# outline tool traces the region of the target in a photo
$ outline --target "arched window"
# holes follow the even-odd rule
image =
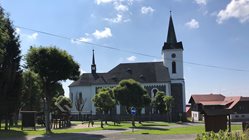
[[[176,73],[176,62],[173,61],[172,64],[172,73]]]

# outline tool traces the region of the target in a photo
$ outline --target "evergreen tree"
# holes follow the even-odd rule
[[[0,98],[0,123],[2,118],[3,119],[5,120],[5,129],[6,131],[9,127],[9,123],[11,119],[13,114],[17,111],[20,101],[19,99],[21,94],[21,71],[20,67],[21,53],[20,48],[19,37],[15,32],[13,25],[9,18],[4,12],[3,8],[0,7],[0,63]]]

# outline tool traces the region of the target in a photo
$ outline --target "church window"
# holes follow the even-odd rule
[[[80,91],[79,96],[79,98],[82,99],[82,93]]]
[[[157,88],[153,88],[151,91],[152,97],[155,97],[156,94],[159,90]]]
[[[172,73],[176,73],[176,62],[172,62]]]

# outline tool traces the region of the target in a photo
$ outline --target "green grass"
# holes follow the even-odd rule
[[[156,122],[151,121],[147,122],[142,122],[142,124],[140,124],[136,122],[136,125],[135,132],[124,132],[122,133],[129,134],[179,134],[196,134],[203,133],[204,131],[204,125],[193,126],[183,125],[181,127],[177,128],[168,128],[166,127],[177,125],[181,125],[181,124],[162,122]],[[114,125],[113,122],[108,122],[108,125],[104,125],[103,129],[99,127],[91,128],[93,127],[87,128],[80,128],[74,129],[70,128],[64,129],[52,129],[53,135],[68,133],[75,133],[92,131],[105,130],[125,130],[129,128],[133,128],[131,126],[131,122],[121,122],[120,124]],[[12,127],[10,131],[0,131],[0,137],[19,137],[23,136],[40,135],[45,135],[45,131],[44,128],[38,128],[36,131],[25,129],[22,132],[20,126],[17,127]],[[241,130],[241,125],[232,125],[232,131]],[[80,124],[83,122],[74,122],[73,120],[72,125]],[[95,122],[94,125],[96,126],[100,126],[100,122]],[[4,124],[3,126],[2,124],[2,130],[3,128]]]
[[[103,129],[99,127],[91,128],[80,128],[74,129],[70,128],[64,129],[54,129],[52,130],[53,134],[73,133],[86,132],[90,131],[107,130],[125,130],[129,128],[131,128],[131,122],[121,122],[120,124],[114,125],[113,122],[108,122],[108,125],[104,125],[104,127]],[[45,135],[45,129],[43,128],[39,128],[35,131],[27,129],[25,128],[22,132],[20,126],[20,125],[16,127],[11,127],[11,130],[7,131],[0,131],[0,136],[3,137],[19,137],[24,136],[41,135]],[[171,126],[176,124],[174,123],[158,122],[154,122],[150,121],[152,122],[143,122],[142,124],[136,123],[136,127],[142,128],[145,127],[149,127],[147,128],[158,126]],[[72,121],[72,125],[80,124],[83,122]],[[94,125],[100,125],[100,122],[95,122]],[[2,130],[4,126],[2,123]]]
[[[165,129],[161,128],[159,129],[152,127],[154,128],[140,128],[142,127],[135,128],[135,131],[133,132],[123,132],[126,134],[155,134],[159,135],[166,134],[197,134],[205,132],[205,128],[204,125],[200,125],[196,126],[186,126],[175,128],[168,129],[164,128]],[[242,130],[241,129],[241,125],[232,125],[232,131]]]

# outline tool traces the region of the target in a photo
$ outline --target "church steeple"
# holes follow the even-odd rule
[[[162,50],[171,49],[183,49],[182,42],[177,42],[176,34],[175,31],[174,27],[173,20],[171,13],[171,12],[170,10],[170,15],[168,29],[167,39],[166,42],[165,42],[163,47]]]
[[[92,74],[96,74],[96,67],[94,54],[94,50],[93,49],[93,54],[92,61],[91,70]]]
[[[170,16],[168,30],[167,39],[167,43],[174,44],[178,43],[177,42],[176,36],[174,28],[174,26],[172,18],[171,11],[170,12]]]

